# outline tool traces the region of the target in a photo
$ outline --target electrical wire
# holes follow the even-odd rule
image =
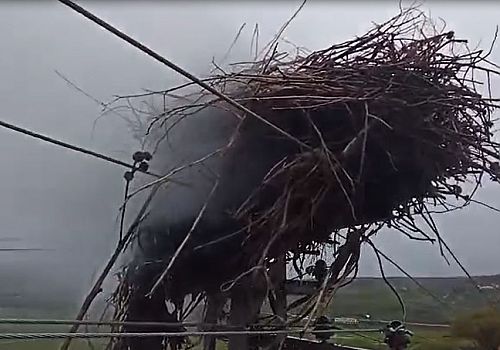
[[[94,157],[129,169],[134,169],[133,165],[99,153],[65,142],[43,135],[39,133],[35,132],[29,130],[0,120],[0,127],[2,127],[22,134],[68,149]],[[143,173],[160,179],[160,175],[147,171],[137,170]]]
[[[211,335],[215,336],[240,335],[266,335],[289,334],[304,334],[303,329],[289,329],[287,330],[251,330],[233,331],[229,330],[221,331],[197,331],[175,332],[130,332],[125,333],[115,332],[107,332],[63,333],[52,332],[50,333],[0,333],[0,340],[23,339],[28,339],[32,340],[41,339],[51,339],[78,338],[83,339],[96,338],[135,338],[158,337],[176,337],[199,336]],[[376,332],[380,332],[380,329],[355,329],[357,330],[345,329],[340,330],[331,328],[333,329],[315,330],[310,332],[311,334],[332,333],[346,333],[361,332],[365,333]]]

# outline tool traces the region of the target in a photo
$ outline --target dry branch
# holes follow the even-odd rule
[[[446,213],[459,207],[446,204],[448,199],[461,200],[464,206],[474,202],[473,195],[486,176],[496,181],[500,176],[499,144],[493,141],[493,114],[500,101],[491,96],[490,75],[498,73],[488,59],[489,52],[469,50],[466,41],[455,37],[455,32],[440,30],[418,9],[410,8],[360,37],[304,56],[299,49],[296,56],[278,50],[275,41],[265,48],[266,54],[258,60],[234,65],[232,72],[224,72],[197,83],[215,95],[207,99],[206,90],[197,95],[190,92],[188,99],[176,98],[177,103],[149,117],[150,129],[163,134],[163,141],[183,118],[195,118],[202,110],[217,109],[231,112],[241,121],[229,144],[220,155],[223,164],[218,175],[220,182],[213,201],[221,200],[238,178],[235,174],[257,173],[256,186],[244,189],[244,199],[223,209],[226,221],[219,223],[217,234],[210,236],[200,220],[196,240],[182,241],[183,237],[191,237],[192,230],[183,232],[177,248],[164,254],[165,261],[177,260],[175,265],[159,269],[173,273],[165,293],[168,300],[170,293],[184,295],[192,290],[176,290],[176,281],[189,278],[181,273],[201,251],[219,251],[220,255],[228,254],[228,263],[209,271],[228,271],[229,276],[216,273],[207,277],[213,283],[225,286],[257,270],[265,274],[271,260],[286,255],[297,257],[330,244],[341,229],[348,232],[345,243],[338,248],[327,277],[315,296],[294,303],[293,307],[303,306],[299,319],[321,311],[321,305],[330,301],[338,288],[349,282],[349,276],[356,273],[361,244],[385,226],[395,228],[411,239],[438,242],[443,252],[448,249],[441,238],[428,208],[431,204]],[[238,254],[222,249],[227,240],[237,240]],[[204,290],[206,281],[192,281],[194,291]],[[170,174],[144,186],[141,190],[170,178]],[[417,217],[422,219],[431,235],[419,227]],[[477,185],[471,192],[465,193],[469,181]],[[233,231],[226,229],[235,223],[237,227]]]

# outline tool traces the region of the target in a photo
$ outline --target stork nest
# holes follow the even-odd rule
[[[271,154],[279,147],[279,154],[246,200],[233,210],[234,218],[244,223],[248,236],[245,240],[251,251],[270,253],[269,241],[273,243],[275,256],[294,249],[303,249],[312,242],[327,243],[335,230],[380,222],[391,225],[408,233],[415,230],[413,217],[430,213],[426,205],[441,206],[444,212],[456,208],[457,203],[448,203],[450,198],[462,200],[465,205],[471,202],[474,186],[464,185],[471,180],[478,187],[484,174],[496,180],[498,174],[498,144],[493,139],[492,113],[500,100],[482,96],[489,93],[490,75],[497,74],[488,58],[489,52],[469,50],[466,40],[455,38],[454,32],[439,32],[425,15],[416,9],[408,9],[360,37],[305,56],[277,52],[277,44],[271,47],[268,55],[262,61],[246,64],[235,72],[219,74],[206,80],[214,87],[261,117],[256,118],[235,108],[219,97],[213,97],[208,102],[180,105],[153,119],[152,124],[188,117],[204,108],[217,107],[232,111],[241,122],[224,157],[229,159],[220,176],[219,192],[225,190],[224,184],[234,181],[235,167],[240,167],[242,172],[255,165],[247,166],[238,162],[253,144],[262,142],[261,149]],[[482,75],[487,79],[483,83],[478,80]]]
[[[323,289],[333,290],[341,279],[356,269],[360,244],[385,225],[395,228],[412,238],[441,241],[431,216],[432,212],[454,210],[473,201],[472,196],[485,175],[495,180],[499,175],[499,144],[493,140],[493,112],[498,105],[489,92],[490,76],[496,74],[495,65],[488,61],[489,52],[469,50],[466,40],[457,39],[453,32],[438,31],[426,16],[416,9],[408,9],[358,38],[305,55],[299,50],[296,55],[278,52],[276,43],[271,44],[267,55],[258,62],[239,64],[230,74],[222,71],[204,81],[260,117],[243,112],[222,98],[213,95],[206,102],[207,92],[184,97],[190,101],[165,110],[151,120],[150,128],[162,126],[169,129],[180,120],[195,115],[205,108],[220,108],[233,114],[240,121],[237,130],[224,152],[224,160],[214,201],[223,197],[233,181],[256,167],[255,185],[241,202],[226,208],[240,227],[239,246],[243,249],[233,277],[249,268],[267,264],[272,258],[286,254],[296,256],[317,246],[332,243],[332,237],[342,229],[348,229],[346,240],[330,270]],[[182,258],[193,256],[193,248],[205,244],[210,240],[193,237],[178,259],[178,268],[182,270]],[[421,216],[437,236],[432,238],[417,225],[415,216]],[[245,164],[246,160],[255,160],[258,152],[264,152],[261,163]],[[176,89],[161,93],[166,96]]]

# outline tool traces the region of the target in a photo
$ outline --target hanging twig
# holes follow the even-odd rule
[[[188,242],[203,216],[210,201],[218,186],[219,182],[217,179],[205,202],[199,212],[190,229],[170,260],[167,266],[156,281],[149,292],[146,296],[151,297],[156,290],[160,285],[174,264],[180,254]]]
[[[402,319],[403,323],[406,322],[406,306],[402,298],[395,288],[394,287],[388,280],[385,274],[382,261],[380,257],[380,254],[371,240],[367,239],[368,240],[365,240],[372,248],[377,258],[379,268],[382,278],[388,287],[389,287],[396,297],[401,307],[402,313]]]
[[[85,299],[80,309],[75,318],[77,320],[83,320],[92,303],[101,290],[102,285],[127,243],[132,237],[143,218],[149,205],[160,187],[158,186],[153,187],[149,195],[146,199],[138,214],[121,241],[120,240],[115,250]],[[60,350],[67,350],[69,347],[71,342],[71,338],[67,338],[61,346]],[[70,333],[76,333],[80,325],[75,324],[70,328]]]
[[[256,118],[262,122],[306,149],[310,149],[309,146],[259,115],[226,95],[220,92],[177,65],[168,60],[149,48],[120,31],[75,3],[69,0],[58,0],[62,3],[102,27],[153,58],[180,74],[194,82],[206,90],[225,101],[230,105],[251,116]]]

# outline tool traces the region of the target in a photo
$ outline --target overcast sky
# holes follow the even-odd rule
[[[115,94],[136,92],[143,88],[157,89],[171,86],[184,80],[151,59],[57,2],[0,2],[0,119],[128,161],[137,146],[131,139],[124,124],[112,116],[102,120],[92,135],[92,126],[100,111],[99,105],[73,89],[54,73],[58,70],[98,99],[109,100]],[[49,252],[0,252],[0,278],[14,273],[37,283],[49,283],[52,289],[84,290],[106,258],[116,238],[116,216],[122,193],[122,168],[0,129],[0,161],[3,165],[0,174],[0,238],[13,237],[23,239],[18,242],[0,242],[5,247],[51,248]],[[296,2],[183,2],[107,2],[82,2],[87,8],[193,73],[203,75],[209,70],[211,58],[223,56],[241,25],[246,22],[247,28],[233,52],[234,59],[248,56],[251,31],[255,23],[259,23],[261,43],[267,43],[300,3]],[[285,37],[294,43],[315,50],[360,34],[370,28],[371,21],[380,22],[395,14],[398,2],[309,2],[286,32]],[[442,235],[473,274],[500,274],[500,233],[500,215],[485,208],[473,206],[468,209],[438,219]],[[433,2],[425,6],[434,17],[442,17],[457,34],[487,48],[499,21],[500,7],[492,2]],[[394,232],[386,231],[376,239],[379,246],[416,276],[459,275],[461,270],[446,265],[440,257],[438,248],[427,244],[410,242]],[[488,184],[479,194],[480,199],[499,206],[500,187]],[[377,274],[377,269],[368,251],[362,262],[362,274]],[[500,49],[497,44],[492,53],[492,61],[500,62]],[[496,79],[493,93],[500,96],[500,81]]]

